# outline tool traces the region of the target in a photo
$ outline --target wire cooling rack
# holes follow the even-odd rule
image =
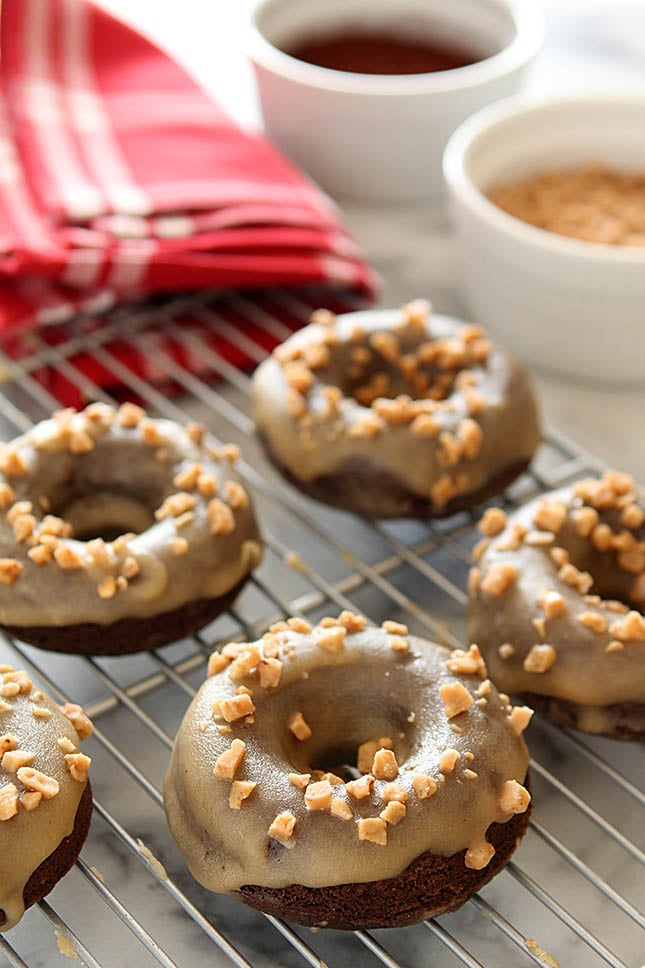
[[[456,913],[404,929],[373,932],[311,931],[250,910],[232,900],[205,892],[190,876],[167,831],[160,792],[172,742],[186,707],[204,677],[207,654],[222,640],[254,638],[286,612],[318,617],[344,607],[362,611],[377,623],[388,617],[405,621],[413,632],[454,645],[463,644],[465,591],[470,550],[476,539],[473,516],[463,513],[441,522],[369,522],[316,504],[287,486],[266,462],[255,440],[249,410],[249,368],[265,356],[267,344],[285,337],[317,304],[316,295],[273,294],[260,300],[237,295],[186,297],[79,322],[64,330],[4,343],[0,350],[0,436],[8,440],[67,401],[138,399],[156,416],[202,420],[219,439],[240,444],[245,456],[239,468],[253,493],[266,540],[266,558],[232,609],[194,637],[146,654],[107,660],[51,655],[15,641],[0,640],[0,660],[25,667],[54,697],[83,702],[96,724],[95,736],[85,745],[93,758],[94,819],[89,839],[75,868],[12,932],[0,937],[0,964],[54,968],[74,956],[85,966],[191,966],[275,966],[425,968],[530,966],[641,968],[645,961],[644,747],[568,733],[536,718],[529,730],[535,807],[528,834],[507,869]],[[556,432],[549,434],[532,468],[498,500],[511,508],[543,491],[600,469],[600,464]]]

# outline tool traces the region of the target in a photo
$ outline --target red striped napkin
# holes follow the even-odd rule
[[[0,332],[67,320],[79,312],[101,312],[120,301],[166,291],[204,288],[261,288],[321,283],[372,297],[375,280],[333,203],[261,137],[243,133],[174,62],[140,35],[86,0],[2,0],[0,18]]]

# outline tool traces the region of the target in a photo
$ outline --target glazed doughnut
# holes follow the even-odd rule
[[[489,342],[482,328],[441,316],[430,317],[428,304],[420,301],[398,310],[373,310],[338,316],[319,309],[309,326],[293,335],[259,366],[254,376],[254,413],[257,430],[269,457],[291,482],[316,499],[370,517],[445,516],[499,492],[526,467],[540,439],[536,404],[525,372],[507,351]]]
[[[481,647],[494,682],[502,689],[521,696],[557,722],[589,732],[627,739],[645,739],[645,618],[640,610],[645,603],[645,506],[628,475],[609,471],[600,480],[588,479],[533,501],[507,520],[500,508],[489,509],[479,525],[485,536],[475,553],[479,563],[472,569],[468,636]]]
[[[91,790],[87,776],[91,758],[80,752],[80,741],[91,735],[92,725],[79,706],[69,704],[60,708],[33,684],[25,671],[1,664],[0,669],[0,931],[10,930],[20,920],[26,908],[44,897],[76,861],[89,829],[92,809]]]
[[[258,642],[228,645],[210,658],[208,678],[193,701],[178,732],[163,792],[170,829],[195,879],[211,890],[227,893],[258,909],[308,925],[345,929],[400,926],[456,908],[503,867],[527,827],[530,796],[525,786],[529,756],[521,734],[532,715],[527,707],[512,708],[489,681],[478,647],[454,652],[409,635],[406,626],[386,621],[380,629],[367,627],[364,617],[345,611],[337,619],[327,618],[314,627],[299,617],[275,624]]]
[[[19,638],[50,650],[99,654],[119,654],[149,649],[185,636],[206,624],[232,602],[261,556],[261,541],[248,495],[232,469],[237,447],[217,448],[203,427],[149,419],[141,408],[128,402],[117,409],[96,402],[81,412],[61,410],[0,450],[0,627]]]

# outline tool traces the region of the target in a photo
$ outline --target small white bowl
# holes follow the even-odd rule
[[[486,108],[464,123],[451,138],[444,155],[444,168],[460,250],[463,291],[471,315],[515,351],[525,361],[548,370],[586,379],[620,383],[645,382],[645,249],[594,243],[564,237],[529,225],[501,210],[486,197],[493,188],[548,170],[599,163],[618,170],[645,172],[645,94],[568,97],[536,101],[516,97]]]
[[[248,51],[255,70],[264,122],[270,137],[332,195],[388,200],[414,199],[442,194],[441,156],[449,136],[464,119],[483,106],[517,91],[524,71],[543,42],[543,24],[534,0],[255,0]],[[349,27],[380,28],[418,37],[432,26],[432,39],[478,52],[483,59],[465,67],[434,73],[407,75],[370,75],[328,69],[305,63],[281,50],[299,39],[328,35]]]

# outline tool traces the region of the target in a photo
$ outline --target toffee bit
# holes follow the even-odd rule
[[[312,730],[306,722],[303,716],[302,712],[298,711],[292,715],[288,722],[288,728],[293,735],[300,741],[307,741],[312,735]]]
[[[91,758],[83,753],[79,752],[64,755],[67,768],[72,778],[78,782],[86,782],[89,767],[91,763]]]
[[[387,845],[387,825],[385,819],[370,817],[372,818],[363,818],[359,820],[357,824],[359,840],[373,843],[382,846]]]
[[[409,644],[407,640],[399,636],[393,636],[390,642],[390,646],[393,651],[399,653],[403,653],[409,651]]]
[[[81,741],[90,737],[93,732],[93,724],[80,705],[68,702],[59,707],[64,716],[69,720],[73,726]]]
[[[335,797],[332,801],[330,811],[331,815],[345,821],[352,820],[354,816],[352,809],[344,800]]]
[[[221,700],[215,704],[217,707],[217,711],[227,723],[235,722],[248,716],[253,714],[255,710],[255,706],[250,696],[246,693],[242,693],[228,699]]]
[[[18,806],[19,802],[18,795],[18,788],[10,782],[0,787],[0,822],[9,820],[18,813]]]
[[[242,805],[251,795],[257,786],[256,782],[235,780],[232,782],[229,800],[229,808],[238,810],[241,809]]]
[[[343,626],[338,626],[327,630],[322,634],[317,636],[315,640],[317,646],[322,649],[331,653],[338,653],[342,650],[347,632]]]
[[[394,752],[389,749],[381,748],[375,752],[371,769],[371,772],[376,779],[390,781],[394,780],[397,776],[399,771],[398,764]]]
[[[454,674],[463,675],[476,675],[483,679],[488,675],[486,665],[479,648],[476,644],[471,644],[468,651],[456,649],[452,652],[446,661],[446,666],[448,670]]]
[[[502,596],[514,585],[517,580],[519,574],[517,568],[508,562],[500,562],[491,565],[480,584],[481,590],[488,594],[496,596]]]
[[[31,812],[39,806],[43,798],[40,792],[33,791],[24,793],[20,799],[20,807],[27,812]]]
[[[217,760],[213,772],[216,777],[227,780],[232,781],[245,755],[246,745],[242,740],[237,738],[232,741],[230,748],[222,753]]]
[[[531,797],[527,789],[514,779],[503,782],[498,805],[502,814],[519,814],[524,813],[527,809],[531,800]]]
[[[561,501],[550,501],[542,500],[539,503],[533,515],[533,524],[540,530],[548,531],[557,533],[563,525],[567,517],[567,509],[565,504]]]
[[[288,779],[291,785],[300,790],[304,790],[308,785],[311,779],[311,773],[298,774],[294,773],[288,773]]]
[[[451,719],[470,709],[474,701],[473,697],[466,687],[461,682],[455,682],[451,683],[445,683],[439,687],[439,692],[444,705],[446,717]]]
[[[553,646],[546,644],[537,644],[533,646],[525,657],[523,663],[524,670],[528,672],[541,674],[546,672],[555,664],[557,657],[557,653]]]
[[[442,774],[446,775],[452,772],[460,758],[460,753],[456,750],[448,747],[441,755],[439,759],[439,769]]]
[[[135,428],[147,415],[145,410],[139,406],[130,402],[124,402],[118,409],[116,418],[117,422],[121,427],[128,428]]]
[[[290,811],[283,811],[277,815],[271,824],[268,830],[269,837],[277,840],[286,846],[291,846],[291,842],[297,822],[297,818]]]
[[[382,799],[387,803],[394,801],[405,803],[408,798],[407,790],[399,783],[387,783],[383,788],[381,792]]]
[[[261,661],[258,670],[260,686],[265,689],[274,688],[278,685],[281,677],[283,663],[275,657],[264,657]]]
[[[16,772],[22,767],[30,766],[35,757],[34,753],[29,751],[18,749],[14,749],[4,753],[0,764],[5,771],[10,772]]]
[[[20,768],[17,772],[18,779],[28,790],[41,793],[44,799],[51,799],[59,793],[60,788],[57,780],[31,767],[26,766]]]
[[[361,774],[366,774],[370,773],[375,754],[379,749],[392,750],[394,744],[390,737],[382,737],[377,740],[369,740],[359,745],[357,752],[357,768]]]
[[[0,583],[12,587],[23,572],[23,565],[17,559],[11,558],[0,558]]]
[[[467,868],[477,870],[481,870],[487,866],[495,853],[495,848],[484,840],[482,843],[474,845],[468,848],[464,858],[464,863]]]
[[[249,506],[249,497],[245,489],[242,484],[236,481],[228,481],[224,489],[226,499],[230,507],[234,510],[238,510],[243,509]]]
[[[437,781],[432,777],[422,773],[414,774],[412,781],[412,786],[418,799],[427,799],[431,797],[437,792],[438,786]]]
[[[559,592],[552,590],[545,589],[540,592],[539,599],[539,603],[547,619],[555,618],[565,613],[567,609],[566,603],[563,597]]]
[[[508,660],[515,654],[515,650],[514,646],[510,643],[502,643],[498,648],[498,654],[502,660]]]
[[[370,795],[375,779],[372,775],[368,773],[360,777],[345,784],[345,787],[349,795],[355,799],[365,799]]]
[[[585,611],[576,616],[577,622],[596,634],[602,634],[607,631],[608,624],[606,618],[602,614],[597,612]]]
[[[330,811],[333,794],[333,789],[331,783],[327,780],[321,780],[309,784],[306,789],[304,795],[305,804],[308,810],[313,811]]]
[[[366,620],[364,616],[352,612],[344,609],[338,617],[338,624],[346,629],[349,634],[355,633],[363,630],[366,625]]]
[[[207,514],[210,526],[211,533],[215,535],[226,535],[232,532],[235,527],[235,521],[233,513],[230,507],[218,498],[212,498],[207,505]]]

